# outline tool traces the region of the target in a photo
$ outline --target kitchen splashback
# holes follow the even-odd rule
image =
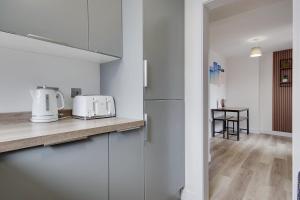
[[[72,108],[72,99],[70,98],[71,88],[82,88],[83,94],[100,94],[100,69],[99,64],[83,61],[34,53],[20,51],[3,48],[0,48],[0,113],[11,112],[31,111],[31,103],[32,103],[29,91],[39,85],[46,85],[60,88],[65,97],[66,108]]]

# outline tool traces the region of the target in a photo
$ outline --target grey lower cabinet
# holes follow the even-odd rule
[[[0,155],[0,199],[7,200],[85,200],[108,200],[108,150],[108,134],[105,134],[97,136],[91,137],[89,139],[76,142],[49,147],[40,147],[3,154]]]
[[[114,132],[91,137],[86,140],[68,143],[47,147],[37,147],[19,151],[0,154],[0,199],[11,200],[79,200],[140,200],[144,199],[144,134],[143,129],[137,129],[118,133]]]
[[[89,49],[92,51],[111,55],[119,57],[122,57],[123,46],[122,33],[122,0],[88,0],[89,20]]]
[[[147,113],[148,119],[147,125],[148,139],[145,145],[145,200],[179,200],[181,191],[184,186],[185,171],[184,146],[185,137],[184,124],[184,100],[153,100],[151,101],[145,101],[145,112]]]
[[[82,49],[88,49],[88,21],[87,0],[0,0],[0,30],[3,31],[13,33],[20,35],[29,36],[52,42],[61,43],[70,46]]]
[[[149,100],[154,99],[184,99],[184,0],[143,0],[144,5],[144,59],[148,61],[147,73],[148,86],[145,90],[144,98]]]
[[[109,136],[109,200],[144,200],[144,161],[143,157],[144,149],[144,135],[142,129],[138,129],[136,130],[128,131],[120,133],[111,133]]]

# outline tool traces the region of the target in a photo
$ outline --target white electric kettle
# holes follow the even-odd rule
[[[50,122],[57,121],[58,119],[58,110],[60,110],[64,108],[64,98],[62,93],[55,88],[49,88],[45,86],[41,87],[39,87],[35,90],[30,91],[32,99],[32,116],[31,121],[34,122]],[[60,97],[61,103],[61,107],[58,107],[58,97]]]

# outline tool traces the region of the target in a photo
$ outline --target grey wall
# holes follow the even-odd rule
[[[205,6],[203,9],[203,28],[204,26],[203,35],[203,75],[202,73],[203,79],[203,109],[203,129],[204,133],[208,133],[209,128],[208,127],[208,115],[209,117],[208,109],[204,109],[209,107],[209,92],[208,71],[208,67],[204,67],[209,65],[209,60],[209,29],[204,27],[208,27],[209,21],[209,15],[208,10]],[[209,137],[208,134],[204,134],[203,139],[203,148],[208,150],[207,151],[203,150],[203,158],[204,162],[209,160],[210,159],[209,148],[210,150],[209,142],[207,142]],[[208,182],[209,178],[209,166],[204,164],[203,169],[203,178],[204,182]],[[203,195],[204,199],[208,199],[209,188],[208,184],[204,184],[203,191],[204,189],[204,191]]]
[[[111,95],[116,98],[117,115],[121,117],[126,117],[139,119],[143,118],[143,2],[139,0],[127,0],[123,2],[123,43],[123,59],[112,63],[101,65],[101,93],[107,95]]]
[[[0,112],[10,112],[31,111],[31,98],[29,92],[30,89],[34,89],[37,85],[41,85],[45,84],[49,86],[54,86],[59,87],[66,97],[66,107],[71,109],[70,87],[82,87],[84,94],[99,94],[100,90],[100,78],[99,74],[100,70],[99,64],[53,56],[20,51],[3,48],[0,48]]]

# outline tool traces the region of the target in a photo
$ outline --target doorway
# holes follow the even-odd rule
[[[210,148],[209,181],[209,199],[292,199],[292,129],[291,125],[292,117],[292,53],[293,44],[292,29],[292,13],[293,7],[292,0],[270,0],[252,1],[240,0],[228,1],[216,0],[206,4],[209,16],[208,25],[203,27],[209,29],[208,67],[209,73],[208,84],[209,97],[208,101],[209,115],[209,144]]]
[[[207,200],[209,191],[208,170],[208,110],[208,85],[207,66],[209,66],[208,57],[207,27],[207,9],[205,5],[212,0],[185,0],[185,102],[186,106],[185,115],[185,166],[186,173],[185,178],[185,187],[182,199],[202,199]],[[293,185],[293,200],[297,200],[297,187],[298,173],[300,170],[300,157],[297,156],[300,152],[299,148],[300,144],[300,134],[300,126],[298,113],[300,113],[300,98],[300,79],[293,78]],[[300,1],[293,0],[293,77],[300,77],[300,56],[300,12]],[[215,0],[213,1],[224,2],[229,0]]]

